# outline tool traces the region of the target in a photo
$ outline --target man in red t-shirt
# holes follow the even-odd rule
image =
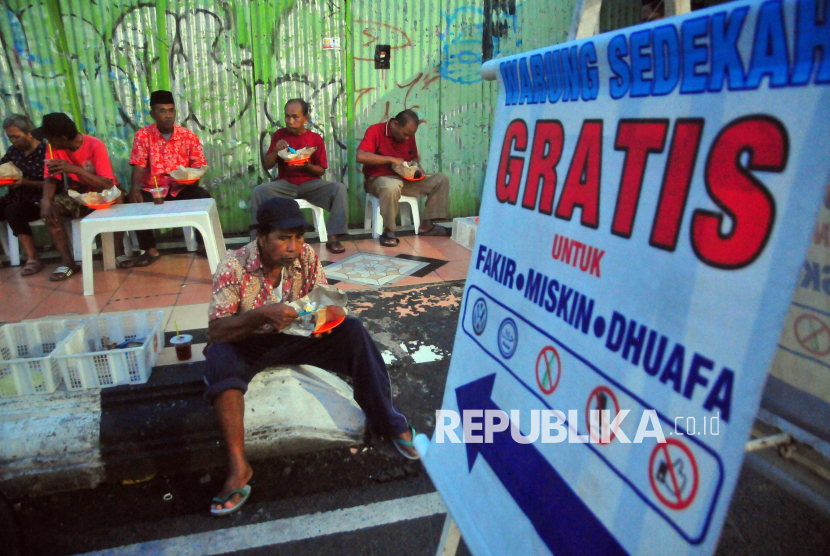
[[[421,168],[415,137],[420,121],[416,113],[411,110],[404,110],[388,122],[375,124],[368,128],[358,148],[356,162],[363,164],[364,190],[379,199],[380,214],[383,220],[384,231],[379,239],[382,246],[395,247],[399,242],[395,235],[395,220],[401,195],[427,198],[424,214],[418,234],[429,236],[450,236],[450,231],[446,228],[432,223],[433,219],[447,219],[449,188],[449,178],[441,173],[430,174],[419,181],[406,181],[393,170],[393,166],[399,166],[406,162],[416,161]]]
[[[41,217],[44,221],[63,262],[50,277],[50,281],[64,281],[80,269],[75,263],[63,224],[63,218],[81,218],[91,213],[92,209],[75,202],[65,191],[72,189],[80,193],[99,192],[112,188],[117,183],[113,173],[106,147],[100,139],[79,133],[74,122],[63,112],[44,115],[39,131],[49,142],[44,175],[45,179],[41,204]],[[133,260],[124,253],[123,232],[114,232],[117,268],[130,268]],[[114,203],[119,204],[124,203],[124,196],[120,195]]]
[[[312,204],[330,212],[326,227],[328,234],[327,249],[334,253],[342,253],[346,250],[337,237],[348,233],[347,223],[348,197],[347,187],[343,183],[326,181],[322,179],[327,167],[326,149],[323,138],[318,134],[305,128],[309,118],[309,104],[301,99],[290,99],[284,106],[285,127],[278,130],[273,134],[264,162],[265,167],[269,170],[278,164],[278,175],[275,181],[259,185],[252,191],[251,204],[252,221],[256,224],[259,207],[268,200],[275,197],[285,197],[306,200]],[[299,150],[308,147],[317,148],[308,161],[300,165],[290,165],[281,158],[278,153],[287,148]]]
[[[168,174],[182,166],[186,168],[199,168],[207,164],[198,136],[186,128],[175,124],[176,108],[173,95],[170,91],[158,90],[150,93],[150,115],[155,122],[137,131],[135,135],[129,162],[132,168],[131,179],[131,188],[129,199],[131,203],[150,202],[154,199],[151,192],[156,186],[167,190],[164,201],[203,199],[211,198],[209,191],[199,185],[199,181],[192,184],[179,184]],[[135,260],[135,266],[140,267],[148,266],[161,257],[157,249],[153,230],[138,230],[136,234],[140,249],[145,252]],[[203,241],[201,235],[197,234],[201,252]]]

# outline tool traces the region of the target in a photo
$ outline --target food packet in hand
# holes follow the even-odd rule
[[[179,180],[186,181],[200,179],[205,173],[208,167],[207,164],[198,168],[185,168],[184,166],[180,166],[169,173],[170,177],[177,181]]]
[[[0,165],[0,179],[12,179],[16,180],[22,178],[22,174],[21,170],[16,167],[12,162],[10,162]]]
[[[416,179],[420,178],[423,174],[420,169],[416,161],[412,161],[410,162],[405,162],[399,166],[393,166],[393,170],[400,175],[406,178],[411,179]]]
[[[116,185],[111,188],[100,192],[91,192],[83,194],[74,190],[70,190],[66,193],[76,202],[85,206],[96,206],[103,205],[115,200],[121,195],[121,191]]]
[[[295,153],[291,153],[288,149],[284,149],[278,152],[278,154],[282,159],[287,161],[305,159],[303,158],[308,158],[316,151],[316,147],[307,147],[297,150]]]
[[[306,336],[316,333],[327,324],[333,324],[345,317],[348,313],[347,305],[348,299],[346,294],[334,286],[317,284],[311,292],[306,296],[288,304],[295,308],[298,313],[305,312],[310,312],[310,314],[302,315],[291,324],[279,332],[293,335]]]

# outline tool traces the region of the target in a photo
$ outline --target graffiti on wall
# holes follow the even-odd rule
[[[506,2],[501,11],[494,9],[492,2],[485,2],[486,9],[470,6],[460,7],[445,15],[446,25],[442,34],[442,55],[441,76],[457,83],[468,84],[481,82],[480,68],[483,62],[498,56],[501,52],[501,41],[516,33],[518,17],[517,10],[521,7],[512,2]]]
[[[211,167],[203,182],[217,200],[224,230],[242,233],[249,223],[248,198],[252,187],[270,178],[261,161],[271,134],[281,124],[283,103],[290,97],[304,97],[312,106],[310,127],[324,137],[329,151],[329,179],[343,179],[357,163],[347,160],[348,148],[358,143],[366,126],[387,119],[406,107],[418,111],[425,124],[419,134],[419,147],[453,173],[452,216],[470,215],[479,202],[495,93],[490,83],[469,88],[480,81],[480,61],[503,52],[506,41],[518,44],[521,39],[521,6],[512,0],[472,1],[442,13],[439,9],[425,16],[405,11],[391,23],[371,11],[378,4],[363,0],[348,3],[354,13],[367,14],[352,21],[353,91],[346,90],[345,53],[320,50],[321,36],[345,36],[344,0],[255,0],[235,4],[220,0],[168,0],[162,4],[148,0],[77,2],[73,0],[8,0],[0,18],[0,105],[5,113],[25,112],[37,121],[45,112],[62,111],[72,114],[83,128],[106,142],[118,180],[128,184],[130,170],[127,162],[134,132],[149,122],[149,92],[165,83],[176,96],[179,123],[196,132],[202,142]],[[393,46],[394,78],[372,69],[374,46],[381,43]],[[358,183],[350,184],[351,223],[362,223],[362,191],[358,172]],[[346,119],[349,98],[353,103],[354,119]]]

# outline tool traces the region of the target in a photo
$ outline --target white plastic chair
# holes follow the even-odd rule
[[[79,225],[80,219],[73,219],[71,222],[65,221],[64,225],[73,250],[73,256],[76,261],[80,261],[81,257],[80,240],[80,227]],[[14,234],[10,226],[6,225],[6,230],[8,249],[7,251],[11,266],[20,266],[20,248],[18,239]],[[30,226],[45,226],[43,219],[30,222]]]
[[[323,209],[314,205],[303,199],[295,199],[301,209],[308,209],[312,211],[313,215],[314,225],[321,243],[326,243],[328,240],[327,230],[325,224],[324,213]],[[272,179],[277,179],[272,175],[271,171],[267,171],[268,176]],[[266,151],[262,151],[262,157],[266,155]]]
[[[366,198],[364,224],[364,231],[367,232],[371,230],[373,238],[377,238],[384,232],[383,223],[383,219],[379,211],[379,199],[367,193]],[[415,234],[417,235],[420,224],[420,217],[417,197],[402,196],[399,198],[399,212],[402,226],[414,225]],[[403,209],[408,207],[411,218],[407,215]]]
[[[8,255],[11,266],[20,266],[20,251],[18,238],[14,234],[10,226],[5,224],[6,228],[2,235],[2,241],[3,247]],[[74,220],[64,222],[64,224],[73,254],[73,257],[76,262],[81,262],[80,223],[81,219],[72,219]],[[125,233],[124,245],[126,254],[130,252],[130,242]],[[30,226],[45,226],[43,219],[30,222]],[[195,243],[195,236],[192,240],[194,246],[192,251],[196,249]]]
[[[323,209],[314,205],[303,199],[295,199],[301,209],[309,209],[312,211],[315,228],[317,232],[321,243],[326,243],[328,240],[327,232],[325,224],[324,213]]]

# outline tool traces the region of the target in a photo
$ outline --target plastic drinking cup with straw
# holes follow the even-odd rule
[[[47,169],[49,165],[49,161],[50,161],[54,159],[54,157],[52,149],[51,144],[47,143],[48,150],[49,154],[49,158],[47,159],[46,163]]]
[[[177,322],[174,320],[174,324],[176,331],[176,336],[169,341],[173,344],[176,350],[177,359],[180,361],[186,361],[192,359],[192,345],[193,337],[188,334],[181,335],[178,329]]]
[[[159,187],[156,175],[155,177],[154,175],[155,189],[151,190],[152,195],[154,204],[164,204],[164,198],[166,194],[167,190],[159,188]]]

